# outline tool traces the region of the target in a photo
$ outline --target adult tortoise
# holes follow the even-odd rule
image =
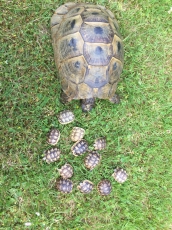
[[[51,19],[51,27],[54,53],[56,65],[59,71],[60,79],[62,87],[61,100],[65,103],[70,101],[73,99],[81,99],[82,110],[86,112],[91,110],[95,103],[95,98],[108,99],[113,103],[119,103],[119,98],[115,93],[119,79],[123,66],[123,45],[119,31],[118,24],[112,12],[108,10],[104,7],[99,5],[70,3],[66,3],[58,8],[57,9]]]

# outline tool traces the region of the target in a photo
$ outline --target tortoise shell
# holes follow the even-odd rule
[[[85,165],[85,167],[91,170],[95,168],[99,163],[101,158],[100,154],[96,151],[93,151],[89,153],[86,157],[84,161]]]
[[[85,131],[83,128],[77,127],[73,127],[72,131],[70,136],[72,141],[76,142],[80,140],[84,137]]]
[[[58,170],[62,178],[65,179],[71,178],[73,174],[73,168],[70,164],[66,164],[62,166],[61,169]]]
[[[63,91],[70,100],[75,99],[98,98],[109,99],[114,96],[123,66],[123,43],[120,36],[118,24],[112,12],[98,5],[70,3],[66,3],[58,8],[57,9],[51,19],[51,27],[54,53],[56,65],[59,70],[60,78]]]
[[[114,173],[112,175],[115,180],[119,183],[124,183],[127,179],[128,176],[126,171],[125,170],[120,168],[116,168],[114,171]]]
[[[100,181],[97,187],[100,195],[105,196],[110,194],[112,189],[112,187],[110,181],[105,179],[105,180]]]
[[[93,183],[92,182],[88,180],[84,180],[84,181],[80,183],[77,187],[82,193],[90,193],[93,189]]]
[[[67,179],[64,179],[62,178],[58,180],[56,184],[56,188],[61,192],[64,193],[70,193],[71,192],[73,188],[73,184],[71,180]]]
[[[74,144],[71,148],[72,152],[74,156],[79,156],[85,153],[88,149],[88,143],[84,140],[83,139],[79,141]]]
[[[56,145],[60,138],[60,131],[56,129],[53,129],[49,132],[48,137],[48,143],[52,145]]]
[[[101,150],[105,149],[106,145],[106,138],[105,137],[101,137],[97,139],[96,139],[94,143],[94,146],[95,150]]]
[[[67,110],[60,112],[58,118],[59,122],[62,124],[67,124],[72,122],[73,120],[74,122],[75,117],[73,113],[74,112],[68,111],[70,110]]]
[[[60,152],[62,152],[60,150],[56,148],[52,148],[52,149],[45,151],[44,155],[45,155],[43,159],[44,160],[48,163],[51,163],[56,161],[59,160],[60,156]]]

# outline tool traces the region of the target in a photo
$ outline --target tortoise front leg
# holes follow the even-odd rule
[[[118,94],[116,94],[111,98],[109,100],[110,102],[115,104],[119,104],[120,102],[120,98]]]
[[[91,109],[95,106],[95,98],[91,98],[87,99],[82,99],[81,102],[82,111],[84,112],[88,112],[92,110]]]

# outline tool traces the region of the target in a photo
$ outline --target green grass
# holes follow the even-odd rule
[[[1,162],[0,201],[0,229],[25,229],[25,222],[32,222],[30,229],[47,229],[104,230],[167,230],[172,229],[172,159],[171,155],[172,145],[172,119],[170,115],[172,111],[172,66],[172,14],[167,13],[172,5],[170,0],[158,1],[154,0],[138,1],[111,1],[103,0],[86,2],[103,4],[116,14],[124,40],[125,50],[125,61],[124,70],[117,90],[122,99],[120,105],[114,105],[106,101],[97,101],[97,106],[90,114],[82,114],[78,101],[73,101],[64,107],[59,101],[60,87],[55,66],[51,41],[49,22],[53,12],[63,1],[40,0],[8,1],[3,0],[0,4],[1,8],[0,22],[1,26],[1,59],[0,63],[1,71],[1,133],[1,149],[0,158]],[[91,172],[87,171],[83,165],[84,156],[75,158],[70,152],[71,144],[69,133],[73,126],[80,126],[86,129],[85,138],[91,147],[94,139],[100,136],[106,136],[108,144],[106,150],[102,152],[102,160],[100,165]],[[42,152],[50,147],[46,142],[46,136],[51,127],[59,128],[61,136],[58,146],[63,153],[60,161],[49,165],[42,161]],[[62,166],[66,161],[74,167],[74,175],[72,179],[74,183],[74,191],[68,195],[60,194],[55,188],[55,182],[59,175],[56,169]],[[109,179],[114,187],[111,195],[104,197],[99,196],[95,188],[90,195],[83,195],[76,188],[77,184],[84,179],[90,179],[96,185],[100,180],[105,178]],[[58,123],[57,114],[64,109],[71,109],[77,118],[74,122],[65,126]],[[122,185],[115,182],[111,176],[116,165],[125,168],[129,175],[127,182]],[[36,216],[36,212],[40,212],[40,216]]]

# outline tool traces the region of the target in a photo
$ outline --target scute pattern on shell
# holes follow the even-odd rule
[[[57,9],[51,20],[53,45],[56,65],[58,67],[63,91],[67,96],[69,100],[76,99],[86,99],[95,97],[106,99],[110,99],[115,93],[119,79],[123,66],[123,45],[119,31],[118,24],[112,12],[104,7],[98,5],[86,4],[81,4],[75,3],[71,5],[64,4]]]
[[[112,187],[110,181],[105,179],[105,180],[100,181],[97,187],[98,187],[98,192],[99,190],[100,195],[105,196],[110,194],[111,193]]]
[[[70,110],[66,110],[61,112],[60,113],[58,119],[61,124],[67,124],[72,122],[73,120],[74,122],[75,117],[73,113],[74,112],[68,111]]]
[[[45,151],[45,155],[43,159],[44,160],[48,163],[51,163],[56,161],[59,160],[60,156],[60,152],[62,152],[60,150],[56,148],[52,148],[52,149]]]
[[[71,180],[67,179],[65,179],[61,178],[61,179],[57,181],[56,186],[56,187],[60,192],[65,193],[70,193],[71,192],[73,188],[73,184]]]
[[[73,174],[73,168],[70,164],[66,164],[62,166],[61,169],[58,170],[62,178],[65,179],[71,178]]]
[[[48,143],[52,145],[56,145],[60,138],[60,131],[56,129],[52,129],[49,133],[48,138]]]
[[[88,145],[86,141],[82,139],[82,140],[79,141],[74,144],[71,148],[72,152],[74,156],[79,156],[85,153],[88,149]]]
[[[99,163],[101,158],[99,153],[97,151],[93,151],[89,153],[86,157],[84,161],[85,167],[91,170],[95,168]]]
[[[127,179],[128,176],[126,171],[124,169],[118,168],[116,169],[115,169],[113,174],[112,175],[115,180],[119,183],[124,183]]]
[[[71,136],[70,136],[72,141],[76,142],[80,140],[84,137],[85,131],[83,128],[77,127],[73,127],[71,134]]]
[[[83,193],[90,193],[93,189],[93,183],[92,182],[88,180],[85,180],[79,184],[77,188]]]
[[[94,143],[94,146],[95,150],[102,150],[106,148],[106,138],[105,137],[101,137],[97,139],[96,139]]]

